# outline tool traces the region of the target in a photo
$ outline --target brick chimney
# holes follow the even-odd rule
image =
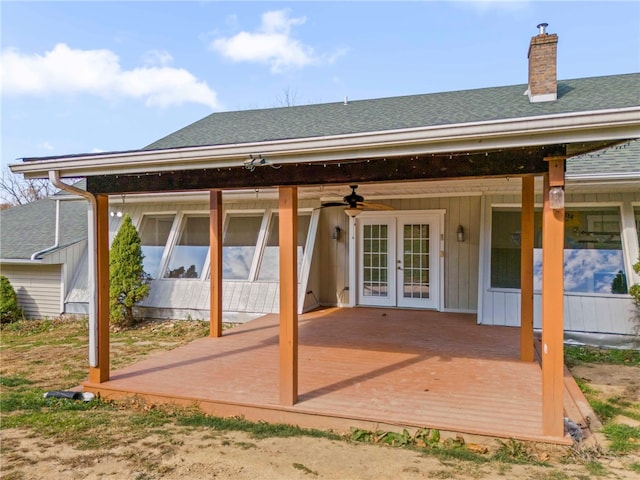
[[[539,30],[539,34],[531,38],[528,54],[529,65],[528,80],[528,89],[526,93],[532,103],[539,102],[555,101],[557,98],[557,48],[558,38],[557,34],[548,34],[546,31],[547,23],[542,23],[537,26]]]

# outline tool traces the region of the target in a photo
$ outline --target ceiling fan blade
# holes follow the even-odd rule
[[[346,206],[349,204],[342,202],[323,202],[321,205],[322,208],[329,207]]]
[[[391,210],[395,210],[395,208],[386,204],[376,203],[363,202],[358,204],[361,206],[366,210],[387,210],[385,211]]]

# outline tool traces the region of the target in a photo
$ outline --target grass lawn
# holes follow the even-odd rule
[[[101,478],[111,478],[99,468],[108,468],[128,478],[196,478],[194,468],[214,457],[196,458],[198,441],[221,453],[215,461],[237,462],[247,475],[263,461],[274,468],[273,478],[306,478],[323,475],[330,479],[330,472],[349,472],[353,462],[375,448],[379,471],[368,470],[374,476],[348,476],[343,478],[368,478],[385,477],[387,469],[397,468],[401,477],[426,472],[434,478],[509,478],[525,471],[530,479],[584,479],[611,475],[631,479],[640,472],[640,404],[637,386],[634,392],[624,375],[640,377],[640,352],[566,347],[566,359],[580,386],[603,423],[603,434],[608,440],[605,445],[565,448],[530,444],[509,440],[489,440],[483,444],[465,442],[463,438],[443,440],[437,431],[427,429],[410,434],[353,430],[347,434],[247,421],[241,418],[219,418],[207,416],[193,408],[161,407],[149,406],[136,397],[118,402],[95,400],[86,402],[42,397],[49,390],[66,390],[80,384],[87,375],[87,324],[85,320],[57,320],[23,321],[3,326],[1,334],[0,399],[3,479],[37,478],[39,469],[56,468],[60,471],[90,454],[91,461],[83,463],[86,474]],[[116,369],[159,351],[170,349],[207,335],[210,329],[207,322],[193,320],[150,322],[129,330],[111,332],[112,368]],[[308,459],[290,458],[303,444],[305,453],[317,451],[314,462],[334,448],[352,452],[338,464],[339,452],[325,463],[310,464]],[[614,369],[622,380],[618,390],[607,390],[597,382],[599,369]],[[219,478],[245,478],[228,465],[228,476],[220,472]],[[48,445],[49,457],[34,451]],[[277,456],[269,451],[277,445],[280,450]],[[408,453],[414,460],[405,460]],[[613,374],[604,372],[607,379]]]

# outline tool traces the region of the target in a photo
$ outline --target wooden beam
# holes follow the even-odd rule
[[[520,356],[522,361],[532,362],[534,358],[533,327],[534,307],[533,282],[534,274],[533,270],[534,256],[534,207],[535,193],[534,189],[535,177],[531,176],[522,177],[521,237],[521,310],[520,333]]]
[[[280,328],[279,335],[280,367],[280,404],[288,406],[296,404],[298,393],[298,323],[297,304],[298,292],[297,269],[297,187],[279,187],[279,246],[280,268]]]
[[[222,272],[222,246],[223,242],[222,219],[223,215],[222,204],[222,190],[210,190],[210,294],[210,337],[218,337],[222,336],[222,287],[223,283]]]
[[[97,367],[89,367],[89,381],[93,383],[100,383],[108,381],[110,376],[110,341],[109,326],[110,320],[109,303],[109,208],[107,195],[97,195],[96,200],[96,210],[95,214],[96,222],[96,242],[97,310]]]
[[[423,181],[427,179],[437,180],[476,177],[496,177],[542,174],[549,170],[544,158],[549,156],[564,155],[564,146],[551,145],[543,147],[531,147],[502,151],[423,155],[357,159],[341,161],[284,164],[259,166],[251,170],[241,167],[180,170],[177,162],[175,171],[152,173],[119,175],[104,175],[87,177],[87,190],[95,194],[99,193],[120,194],[134,192],[162,192],[218,189],[249,188],[262,188],[280,186],[293,186],[394,181]]]
[[[542,359],[542,398],[543,434],[561,438],[564,432],[563,413],[563,392],[564,388],[563,377],[564,370],[563,349],[563,293],[564,219],[564,208],[555,210],[551,209],[549,199],[549,177],[545,174],[544,181],[544,196],[542,220],[542,250],[542,347],[541,351]]]
[[[565,157],[552,157],[544,159],[548,162],[549,178],[549,186],[552,187],[561,186],[561,187],[565,185]]]

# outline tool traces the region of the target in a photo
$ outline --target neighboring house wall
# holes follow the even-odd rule
[[[637,332],[638,322],[636,308],[629,294],[615,294],[607,287],[598,292],[579,292],[566,291],[564,297],[564,327],[566,332],[593,332],[631,335]],[[497,232],[499,227],[490,225],[494,209],[512,209],[519,212],[521,196],[515,195],[491,195],[486,197],[485,204],[482,246],[482,301],[478,319],[480,324],[518,326],[520,319],[520,291],[516,288],[502,288],[492,286],[491,237],[492,231]],[[621,270],[625,273],[628,285],[634,284],[635,277],[630,266],[634,261],[632,252],[637,252],[638,238],[634,223],[634,206],[640,205],[640,192],[600,193],[567,193],[566,210],[569,215],[572,210],[604,209],[611,210],[614,224],[619,233],[622,250],[617,257],[622,260],[613,270]],[[541,328],[541,296],[538,289],[534,293],[534,328]],[[593,254],[583,267],[605,271],[610,268]],[[519,250],[514,250],[515,257],[504,260],[513,264],[519,257]],[[542,199],[538,194],[535,206],[540,207]],[[584,226],[575,225],[575,229],[584,229]],[[607,278],[606,286],[610,284],[610,278]],[[535,281],[539,284],[539,275]],[[573,220],[567,217],[567,222]],[[592,243],[597,244],[597,238]],[[569,271],[569,265],[564,270]],[[593,240],[588,238],[585,242]],[[595,249],[591,253],[599,251]]]
[[[19,304],[27,318],[58,317],[62,312],[62,265],[56,264],[3,264],[1,273],[8,278],[17,294]]]

